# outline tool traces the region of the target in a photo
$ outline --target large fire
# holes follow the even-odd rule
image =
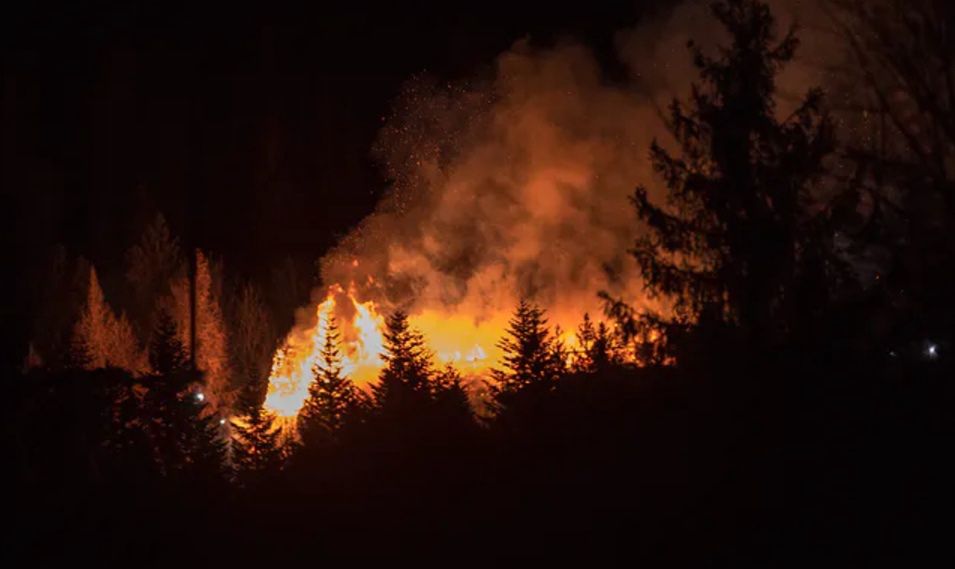
[[[376,376],[382,364],[384,318],[373,301],[361,302],[355,299],[353,290],[346,291],[342,286],[330,286],[326,299],[315,306],[315,326],[302,330],[295,330],[285,339],[285,345],[276,352],[273,362],[265,404],[266,408],[282,417],[295,417],[308,395],[308,387],[312,379],[314,366],[319,362],[329,320],[334,317],[341,330],[341,345],[343,373],[358,383],[366,383]]]
[[[286,419],[295,418],[308,396],[308,388],[314,377],[313,367],[320,361],[329,319],[333,317],[340,330],[343,373],[362,388],[375,381],[383,365],[385,316],[374,301],[358,301],[354,287],[330,286],[325,299],[315,306],[313,324],[294,329],[274,356],[265,405],[267,409]],[[450,314],[437,310],[427,309],[408,317],[412,326],[423,333],[438,366],[452,365],[466,377],[486,377],[492,368],[499,364],[502,354],[497,344],[505,333],[510,315],[503,311],[489,319],[479,320],[463,314]],[[560,332],[560,341],[572,352],[578,341],[569,326]]]
[[[333,313],[344,337],[342,348],[352,380],[363,386],[376,379],[381,366],[383,317],[398,305],[408,310],[410,323],[424,334],[438,366],[453,364],[465,377],[483,378],[502,361],[498,345],[521,295],[530,297],[545,310],[551,327],[561,326],[560,336],[570,348],[585,312],[594,317],[603,313],[599,290],[643,308],[646,304],[637,268],[628,251],[635,237],[633,212],[626,202],[636,183],[654,180],[644,156],[659,120],[656,110],[633,96],[633,92],[603,82],[599,67],[587,50],[572,45],[542,52],[520,42],[498,59],[496,75],[488,82],[444,86],[419,77],[405,86],[373,149],[392,184],[376,208],[320,260],[322,282],[341,284],[322,291],[275,357],[266,406],[284,417],[294,416],[303,403],[322,342],[323,320]]]

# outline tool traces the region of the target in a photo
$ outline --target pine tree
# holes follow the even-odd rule
[[[108,343],[106,330],[111,314],[104,297],[95,268],[89,267],[87,298],[75,327],[71,345],[71,362],[80,363],[84,369],[95,369],[105,367],[108,355],[106,351]]]
[[[198,397],[203,391],[195,391],[192,395],[192,403],[186,398],[180,408],[185,410],[183,423],[185,436],[181,438],[187,461],[183,479],[189,483],[196,481],[209,486],[215,486],[225,481],[227,473],[227,444],[222,427],[224,420],[207,408],[210,404],[202,397]]]
[[[219,299],[221,268],[198,249],[194,251],[196,264],[195,331],[196,335],[194,359],[198,370],[202,371],[206,379],[206,394],[209,405],[206,409],[206,413],[216,413],[230,408],[233,396],[230,384],[229,356],[227,350],[227,338]],[[190,318],[191,310],[188,278],[182,274],[171,286],[173,306],[180,340],[188,352],[190,345]]]
[[[221,432],[221,418],[207,411],[208,402],[203,391],[204,383],[202,375],[192,370],[172,318],[167,312],[160,310],[156,318],[156,327],[150,344],[149,359],[153,374],[142,382],[147,389],[142,402],[143,416],[152,440],[158,464],[166,476],[185,481],[191,479],[213,484],[222,480],[225,472],[226,444]]]
[[[792,30],[776,43],[773,18],[767,6],[755,0],[726,0],[713,3],[713,12],[733,40],[712,59],[691,43],[694,62],[701,75],[702,85],[694,85],[688,107],[675,100],[670,107],[669,126],[680,147],[680,156],[673,155],[655,142],[650,151],[654,170],[661,175],[669,190],[665,207],[652,203],[645,188],[636,189],[632,202],[649,231],[635,243],[632,253],[641,268],[647,292],[674,300],[678,319],[685,322],[704,317],[742,326],[752,338],[784,331],[786,320],[793,311],[791,291],[808,244],[803,238],[810,234],[809,190],[823,172],[823,161],[833,145],[829,118],[821,111],[822,92],[812,89],[787,120],[778,120],[774,98],[776,74],[793,56],[798,42]]]
[[[599,373],[615,365],[619,365],[622,361],[620,349],[615,338],[604,322],[600,322],[595,326],[589,315],[585,313],[583,321],[577,331],[577,336],[580,346],[574,365],[576,371],[586,373]]]
[[[229,345],[234,379],[233,386],[239,391],[238,406],[244,412],[262,405],[267,393],[268,380],[276,336],[270,315],[257,288],[250,283],[246,283],[233,298],[229,306],[230,310]]]
[[[145,358],[130,324],[123,313],[118,318],[107,303],[95,269],[90,267],[86,302],[75,325],[71,348],[70,362],[75,366],[90,370],[106,367],[117,367],[137,375],[146,371]]]
[[[226,333],[219,298],[220,285],[216,282],[221,272],[221,267],[216,267],[200,250],[196,250],[196,341],[197,347],[196,362],[198,367],[204,373],[210,413],[223,412],[231,406],[232,394],[229,383],[230,372]]]
[[[233,430],[232,445],[232,456],[235,479],[243,486],[252,486],[273,475],[282,469],[285,461],[285,453],[281,429],[275,425],[276,415],[259,407],[251,408],[249,414],[241,420],[232,419],[231,424]]]
[[[150,347],[148,356],[151,370],[154,375],[165,377],[183,373],[189,369],[189,361],[184,349],[178,338],[177,327],[175,321],[168,311],[160,306],[154,319],[155,327],[150,343]]]
[[[329,317],[324,326],[325,338],[319,359],[313,370],[314,379],[309,388],[309,394],[299,415],[298,426],[303,443],[307,446],[318,447],[333,441],[345,425],[349,415],[355,411],[360,401],[360,394],[350,379],[342,374],[342,357],[339,349],[340,341],[340,334],[333,318]]]
[[[388,317],[384,334],[384,356],[385,365],[379,376],[379,382],[371,388],[375,404],[379,411],[385,415],[396,413],[401,414],[420,408],[425,405],[430,397],[430,381],[432,374],[432,355],[426,346],[423,335],[410,327],[406,313],[399,310]]]
[[[127,267],[126,277],[133,290],[133,305],[131,313],[137,329],[144,337],[155,327],[156,301],[168,295],[170,285],[176,274],[184,271],[184,265],[178,240],[170,232],[164,216],[159,212],[151,223],[146,227],[138,243],[131,247],[126,255]]]
[[[437,427],[451,433],[460,433],[464,431],[473,430],[476,425],[467,390],[464,385],[461,375],[450,363],[439,373],[435,374],[432,383],[432,394]]]
[[[565,360],[561,343],[549,330],[544,310],[525,299],[521,299],[504,337],[498,345],[504,352],[502,369],[495,369],[492,373],[494,382],[491,386],[491,394],[498,412],[504,410],[518,398],[525,396],[538,397],[550,390],[558,379],[565,371]]]

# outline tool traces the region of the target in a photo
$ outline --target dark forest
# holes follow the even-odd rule
[[[2,552],[9,565],[204,566],[320,565],[327,561],[471,565],[555,560],[600,565],[635,562],[664,566],[951,565],[953,474],[945,449],[952,439],[955,228],[955,8],[937,0],[793,0],[633,1],[600,6],[502,3],[375,6],[189,6],[143,2],[21,6],[3,21],[2,197],[11,238],[4,320],[0,441],[8,517]]]

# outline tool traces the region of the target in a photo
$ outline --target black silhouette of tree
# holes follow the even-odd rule
[[[504,352],[501,369],[495,369],[492,373],[493,381],[490,388],[494,406],[498,412],[506,410],[516,399],[526,397],[539,397],[551,389],[556,381],[566,370],[565,360],[561,344],[548,327],[544,310],[525,299],[521,299],[504,337],[498,345]]]
[[[191,479],[197,483],[214,484],[223,480],[225,475],[226,443],[221,432],[221,419],[216,415],[203,413],[207,403],[202,390],[203,380],[200,374],[191,369],[185,349],[177,337],[175,324],[171,316],[163,309],[156,315],[156,324],[149,350],[149,359],[153,374],[143,381],[147,391],[143,398],[143,412],[154,446],[158,463],[165,475],[184,481]]]
[[[623,355],[617,339],[613,333],[603,321],[595,325],[589,315],[585,313],[583,320],[577,330],[577,337],[579,344],[579,349],[574,360],[574,371],[586,373],[599,373],[623,362]]]
[[[189,360],[181,343],[178,338],[176,322],[166,309],[160,308],[155,317],[156,322],[148,355],[150,367],[154,375],[169,377],[186,372],[189,368]]]
[[[313,369],[314,380],[309,387],[308,396],[299,415],[298,427],[303,443],[307,446],[320,446],[333,442],[344,427],[350,415],[356,411],[361,401],[361,394],[348,377],[343,375],[340,348],[340,333],[333,318],[329,318],[325,325],[325,339],[320,356]]]
[[[655,141],[649,154],[655,171],[661,175],[669,190],[665,204],[653,203],[646,188],[638,187],[632,197],[637,213],[647,229],[630,251],[641,268],[647,292],[673,301],[678,321],[713,320],[741,326],[755,338],[773,337],[786,329],[798,299],[794,289],[807,260],[829,245],[814,241],[819,235],[808,205],[814,201],[810,191],[824,171],[823,160],[834,147],[830,121],[822,109],[822,92],[813,88],[788,117],[780,121],[774,99],[775,78],[781,67],[792,59],[798,43],[792,29],[777,43],[773,18],[766,4],[753,0],[729,0],[713,3],[713,14],[733,38],[729,46],[721,48],[716,57],[707,56],[699,47],[689,44],[702,82],[694,85],[687,106],[675,99],[669,110],[669,126],[681,150],[675,155]]]
[[[232,444],[232,460],[235,478],[240,485],[250,487],[277,475],[284,465],[286,455],[282,437],[282,429],[275,423],[276,415],[259,407],[253,407],[243,420],[233,419],[231,425],[233,431]]]
[[[450,433],[466,433],[476,427],[467,389],[459,372],[452,365],[448,365],[440,372],[435,374],[432,383],[433,402],[435,409],[435,418],[438,428],[446,429]]]
[[[387,318],[384,339],[385,352],[382,357],[386,363],[379,376],[379,382],[372,387],[372,395],[378,411],[384,416],[403,415],[414,409],[425,408],[430,397],[430,381],[433,374],[431,353],[426,346],[423,335],[409,326],[407,313],[398,310]]]

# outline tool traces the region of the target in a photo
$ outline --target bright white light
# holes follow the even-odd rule
[[[223,425],[227,422],[226,421],[223,417],[219,422],[220,425]]]
[[[205,397],[203,393],[201,392],[197,392],[195,396],[196,400],[200,402],[204,401]]]
[[[934,359],[938,357],[937,345],[933,343],[929,343],[926,348],[926,356],[930,359]]]

